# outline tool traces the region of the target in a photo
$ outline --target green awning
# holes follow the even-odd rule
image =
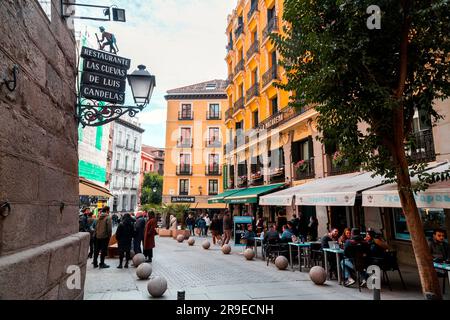
[[[231,195],[243,190],[244,189],[231,189],[212,197],[208,199],[208,203],[212,204],[217,203],[225,203],[224,198]]]
[[[233,204],[258,203],[258,196],[264,195],[277,190],[284,186],[284,183],[279,183],[277,184],[267,185],[248,188],[239,190],[238,192],[231,194],[233,195],[228,196],[224,198],[225,203]]]

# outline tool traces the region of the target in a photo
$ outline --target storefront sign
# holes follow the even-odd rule
[[[123,105],[125,101],[125,97],[127,70],[130,68],[131,60],[94,49],[83,47],[81,51],[81,57],[84,58],[83,67],[83,73],[81,79],[80,95],[85,98],[94,100],[107,102],[115,104]]]
[[[377,193],[363,192],[363,207],[385,207],[402,208],[401,204],[400,199],[398,192],[382,193]],[[434,192],[428,191],[430,192],[424,192],[414,195],[416,202],[418,208],[450,208],[450,192]]]
[[[94,86],[113,91],[121,92],[125,92],[126,82],[125,80],[116,79],[106,76],[85,71],[82,77],[82,84]]]
[[[171,198],[171,202],[174,203],[195,203],[195,197],[192,197],[174,196],[172,197]]]
[[[322,195],[318,194],[301,194],[295,195],[295,204],[299,206],[353,206],[355,203],[356,193],[350,192],[348,193],[333,193],[328,195],[326,194]]]

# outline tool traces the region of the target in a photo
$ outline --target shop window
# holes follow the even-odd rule
[[[434,229],[439,228],[446,229],[445,213],[443,209],[419,209],[419,213],[423,224],[425,234],[428,239],[432,239],[432,234]],[[393,223],[395,239],[400,240],[410,240],[410,234],[407,227],[406,220],[401,208],[394,208],[393,211]]]

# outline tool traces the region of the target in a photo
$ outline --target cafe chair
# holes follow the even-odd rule
[[[311,243],[310,248],[310,260],[313,266],[320,266],[324,267],[324,253],[321,249],[321,243]]]
[[[382,281],[388,284],[390,291],[392,291],[392,289],[388,275],[387,271],[397,271],[401,280],[403,288],[406,290],[406,286],[403,279],[399,266],[397,256],[397,251],[386,251],[384,257],[372,257],[369,262],[369,264],[373,264],[379,266],[382,272]]]

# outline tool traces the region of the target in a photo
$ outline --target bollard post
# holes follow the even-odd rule
[[[376,300],[381,300],[381,281],[380,277],[381,271],[380,267],[375,265],[372,265],[367,268],[367,273],[371,275],[369,277],[367,280],[367,285],[368,289],[373,290],[373,299]]]
[[[177,300],[185,300],[185,291],[183,290],[178,290],[177,293]]]

